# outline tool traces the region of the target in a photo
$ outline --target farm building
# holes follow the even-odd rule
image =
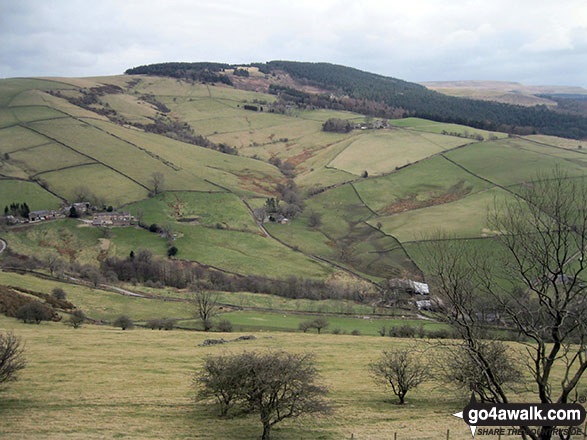
[[[129,226],[131,222],[131,216],[130,212],[102,212],[93,214],[92,226]]]
[[[405,291],[410,293],[422,295],[429,295],[429,288],[428,284],[411,280],[401,279],[390,279],[389,282],[389,287],[393,289],[397,289]]]
[[[72,207],[75,208],[76,211],[79,216],[85,215],[89,210],[91,206],[92,205],[88,202],[78,202],[71,205],[66,206],[63,208],[63,212],[68,216]]]
[[[34,222],[48,220],[59,218],[64,218],[65,216],[62,211],[54,210],[40,210],[38,211],[31,211],[29,214],[29,221]]]

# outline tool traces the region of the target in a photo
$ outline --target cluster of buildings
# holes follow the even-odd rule
[[[114,226],[130,226],[133,218],[129,212],[106,211],[104,212],[95,211],[89,202],[80,202],[68,205],[64,205],[61,209],[55,209],[30,211],[27,218],[21,218],[13,216],[6,216],[5,219],[9,224],[30,223],[36,223],[49,220],[60,219],[72,216],[72,212],[77,217],[91,217],[91,224],[98,227],[103,226],[109,227]]]
[[[428,284],[407,279],[391,279],[388,281],[390,290],[397,292],[405,292],[414,296],[420,299],[414,299],[413,302],[416,306],[418,310],[430,310],[432,307],[432,302],[429,298],[430,291]]]

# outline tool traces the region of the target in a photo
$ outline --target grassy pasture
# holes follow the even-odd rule
[[[16,97],[21,93],[27,90],[34,89],[38,89],[45,90],[70,88],[70,85],[57,81],[53,81],[29,78],[16,78],[12,79],[5,79],[0,82],[0,107],[8,107]]]
[[[16,120],[20,123],[26,123],[41,120],[63,118],[68,117],[64,113],[45,106],[24,106],[14,107],[14,106],[10,108]]]
[[[502,189],[494,188],[474,194],[454,202],[429,207],[377,218],[369,221],[370,225],[381,221],[383,231],[393,235],[399,240],[403,242],[423,239],[425,234],[440,230],[451,233],[458,237],[479,237],[491,235],[491,231],[487,227],[487,219],[488,207],[493,205],[494,200],[503,200],[513,197]]]
[[[17,180],[0,180],[0,208],[2,209],[14,202],[21,203],[26,202],[31,210],[53,209],[59,207],[62,201],[42,188],[36,183]]]
[[[295,275],[312,278],[321,278],[328,277],[333,271],[329,266],[315,261],[278,243],[272,239],[253,233],[214,229],[198,226],[176,224],[175,229],[180,234],[175,243],[179,250],[178,258],[193,260],[243,274],[250,274],[280,278]]]
[[[21,375],[21,380],[10,385],[3,394],[1,436],[6,439],[125,438],[157,439],[161,438],[176,439],[194,438],[203,439],[248,439],[260,437],[261,431],[258,416],[244,415],[220,419],[214,406],[194,403],[190,380],[205,356],[247,350],[281,350],[316,353],[318,369],[330,391],[328,398],[335,408],[331,415],[284,421],[275,427],[274,437],[279,440],[318,438],[325,440],[350,438],[380,440],[392,438],[396,431],[399,439],[426,440],[445,438],[448,428],[452,439],[470,439],[469,427],[450,414],[462,410],[468,398],[456,396],[432,381],[407,395],[408,406],[394,406],[389,392],[372,381],[366,368],[384,349],[410,347],[425,348],[420,341],[365,336],[274,333],[269,338],[257,333],[258,340],[229,343],[223,346],[199,347],[200,342],[211,336],[202,332],[137,330],[129,331],[87,325],[76,331],[59,323],[27,325],[0,316],[0,326],[13,331],[25,341],[28,365]],[[528,393],[517,396],[520,402],[534,400]],[[238,337],[239,333],[214,335],[229,338]],[[585,383],[579,392],[585,393]]]
[[[192,183],[198,184],[202,180],[186,172],[176,171],[133,145],[118,139],[90,125],[71,119],[46,122],[32,123],[34,128],[95,159],[131,177],[144,185],[148,185],[152,174],[160,171],[165,177],[166,186],[170,189],[184,189]]]
[[[77,165],[84,164],[97,163],[96,162],[57,143],[50,142],[40,146],[17,151],[10,154],[10,160],[31,175],[47,171]]]
[[[418,118],[411,118],[391,120],[390,124],[397,127],[411,128],[415,130],[441,134],[443,131],[459,133],[463,135],[466,133],[473,135],[482,135],[486,141],[490,136],[495,136],[499,138],[503,138],[507,137],[507,134],[498,132],[494,132],[451,123],[444,123]]]
[[[420,160],[443,151],[444,147],[423,137],[405,130],[385,130],[366,133],[360,136],[332,161],[329,165],[335,168],[350,172],[356,175],[361,175],[364,170],[371,175],[379,174],[392,171],[397,168]]]
[[[470,146],[448,153],[447,156],[470,171],[495,183],[503,185],[512,185],[520,182],[534,180],[539,172],[549,172],[558,167],[572,175],[585,175],[585,170],[580,163],[574,163],[569,161],[519,148],[510,145],[507,140],[496,142],[487,142]]]
[[[104,198],[110,205],[117,206],[147,197],[148,191],[144,188],[120,174],[100,164],[94,164],[67,169],[43,174],[42,179],[47,182],[52,190],[67,199],[72,199],[74,194],[75,188],[79,185],[87,186],[96,196]]]
[[[192,220],[193,223],[209,226],[214,226],[218,223],[232,229],[244,229],[258,233],[258,228],[251,214],[244,204],[236,195],[227,193],[219,193],[213,194],[189,192],[175,192],[161,194],[153,198],[127,206],[133,212],[137,209],[143,209],[145,213],[144,222],[162,224],[167,221]]]
[[[47,138],[32,131],[20,126],[11,127],[0,129],[0,153],[10,153],[17,150],[28,147],[41,145],[48,142]]]
[[[49,255],[56,255],[68,261],[77,261],[83,263],[96,263],[100,250],[99,238],[103,236],[102,232],[97,228],[87,227],[78,227],[79,221],[70,219],[43,222],[32,227],[13,228],[2,234],[10,248],[18,253],[37,256],[39,258],[43,258]]]
[[[135,130],[129,130],[111,123],[107,123],[99,121],[90,121],[96,126],[143,148],[152,153],[181,167],[180,177],[188,175],[190,179],[177,184],[178,189],[205,190],[218,191],[222,189],[203,180],[203,178],[228,188],[240,194],[255,195],[259,192],[264,193],[272,193],[275,184],[284,180],[277,168],[271,165],[260,161],[238,156],[227,155],[216,151],[177,141],[169,138]],[[166,189],[174,189],[167,184]]]
[[[386,176],[362,180],[354,184],[355,188],[369,207],[375,211],[385,213],[397,212],[416,208],[427,203],[444,203],[457,197],[489,188],[490,184],[468,173],[440,156],[435,156]]]
[[[574,150],[581,150],[587,147],[587,142],[572,139],[568,139],[554,136],[540,135],[529,135],[524,138],[534,141],[564,148]]]

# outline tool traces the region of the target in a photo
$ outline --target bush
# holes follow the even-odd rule
[[[119,327],[123,330],[130,329],[134,328],[134,323],[128,316],[124,315],[120,315],[114,322],[113,325],[117,327]]]
[[[58,287],[54,287],[56,288],[52,289],[52,296],[57,299],[61,300],[65,300],[66,299],[66,295],[65,291],[62,288]]]
[[[415,388],[430,377],[430,368],[424,364],[421,358],[413,354],[409,349],[397,351],[384,351],[378,360],[370,364],[371,374],[377,382],[381,382],[390,387],[392,391],[399,399],[399,404],[404,404],[407,392]]]
[[[400,326],[392,326],[389,330],[389,336],[393,337],[408,338],[415,337],[417,328],[408,324],[404,324]]]
[[[194,382],[199,389],[198,398],[203,399],[213,398],[219,403],[221,415],[226,415],[232,405],[241,405],[244,410],[259,414],[263,428],[262,440],[271,439],[271,430],[274,425],[286,418],[297,417],[304,414],[326,412],[330,410],[321,397],[326,394],[327,389],[317,384],[318,376],[313,354],[292,354],[285,352],[266,353],[252,352],[246,352],[235,355],[223,355],[206,359],[202,370],[195,375]]]
[[[79,328],[85,322],[86,318],[85,313],[81,310],[74,310],[70,316],[69,320],[68,320],[67,324],[72,326],[75,329]]]
[[[361,334],[359,330],[355,329],[351,331],[351,334],[355,336],[359,336]]]
[[[312,328],[312,322],[311,320],[307,320],[299,323],[298,328],[305,333],[308,329]]]
[[[233,330],[233,326],[231,322],[227,320],[222,320],[217,323],[216,324],[216,329],[220,332],[232,332]]]
[[[11,333],[0,333],[0,386],[4,383],[16,380],[18,371],[25,367],[24,351],[20,339]]]
[[[177,255],[178,251],[178,248],[174,246],[173,246],[169,248],[167,252],[167,255],[170,257]]]
[[[333,334],[337,335],[341,333],[341,329],[340,328],[336,328],[332,330],[332,334]]]
[[[17,318],[23,320],[24,323],[33,323],[40,324],[41,321],[46,320],[50,320],[53,315],[52,309],[46,305],[41,303],[38,301],[33,301],[19,308],[16,315]]]
[[[146,327],[153,330],[158,329],[156,330],[161,330],[163,327],[163,323],[161,319],[150,319],[145,325]]]

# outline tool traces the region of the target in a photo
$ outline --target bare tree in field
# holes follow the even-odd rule
[[[494,239],[497,245],[493,255],[472,250],[464,241],[437,240],[424,245],[428,268],[439,298],[440,314],[460,335],[463,346],[484,377],[487,395],[492,402],[509,403],[512,395],[500,380],[500,371],[487,355],[482,338],[486,320],[478,307],[483,298],[490,298],[498,317],[521,337],[527,360],[524,370],[532,379],[537,399],[542,403],[568,403],[577,401],[577,387],[587,369],[587,286],[585,282],[587,258],[587,180],[582,178],[570,178],[558,170],[548,176],[540,176],[538,181],[521,186],[518,190],[519,196],[502,203],[496,203],[489,217],[490,228],[498,233]],[[545,426],[534,432],[522,426],[523,439],[546,440],[553,438],[553,427]]]
[[[163,173],[159,172],[153,172],[149,181],[149,183],[152,189],[153,194],[155,195],[159,194],[162,190],[164,183],[165,178],[164,177]]]
[[[5,383],[16,380],[16,376],[19,370],[23,369],[25,366],[24,351],[20,339],[13,334],[9,332],[7,333],[0,333],[0,387]]]
[[[219,305],[218,302],[218,293],[210,291],[205,291],[201,289],[197,289],[192,292],[191,298],[194,305],[194,315],[202,321],[205,331],[209,331],[212,327],[212,323],[211,319],[218,314]]]
[[[377,382],[381,382],[390,387],[393,393],[398,397],[400,406],[405,403],[405,397],[408,392],[416,388],[423,382],[431,377],[428,365],[425,364],[420,357],[414,354],[411,350],[406,349],[397,351],[384,351],[378,360],[370,364],[371,374]]]

